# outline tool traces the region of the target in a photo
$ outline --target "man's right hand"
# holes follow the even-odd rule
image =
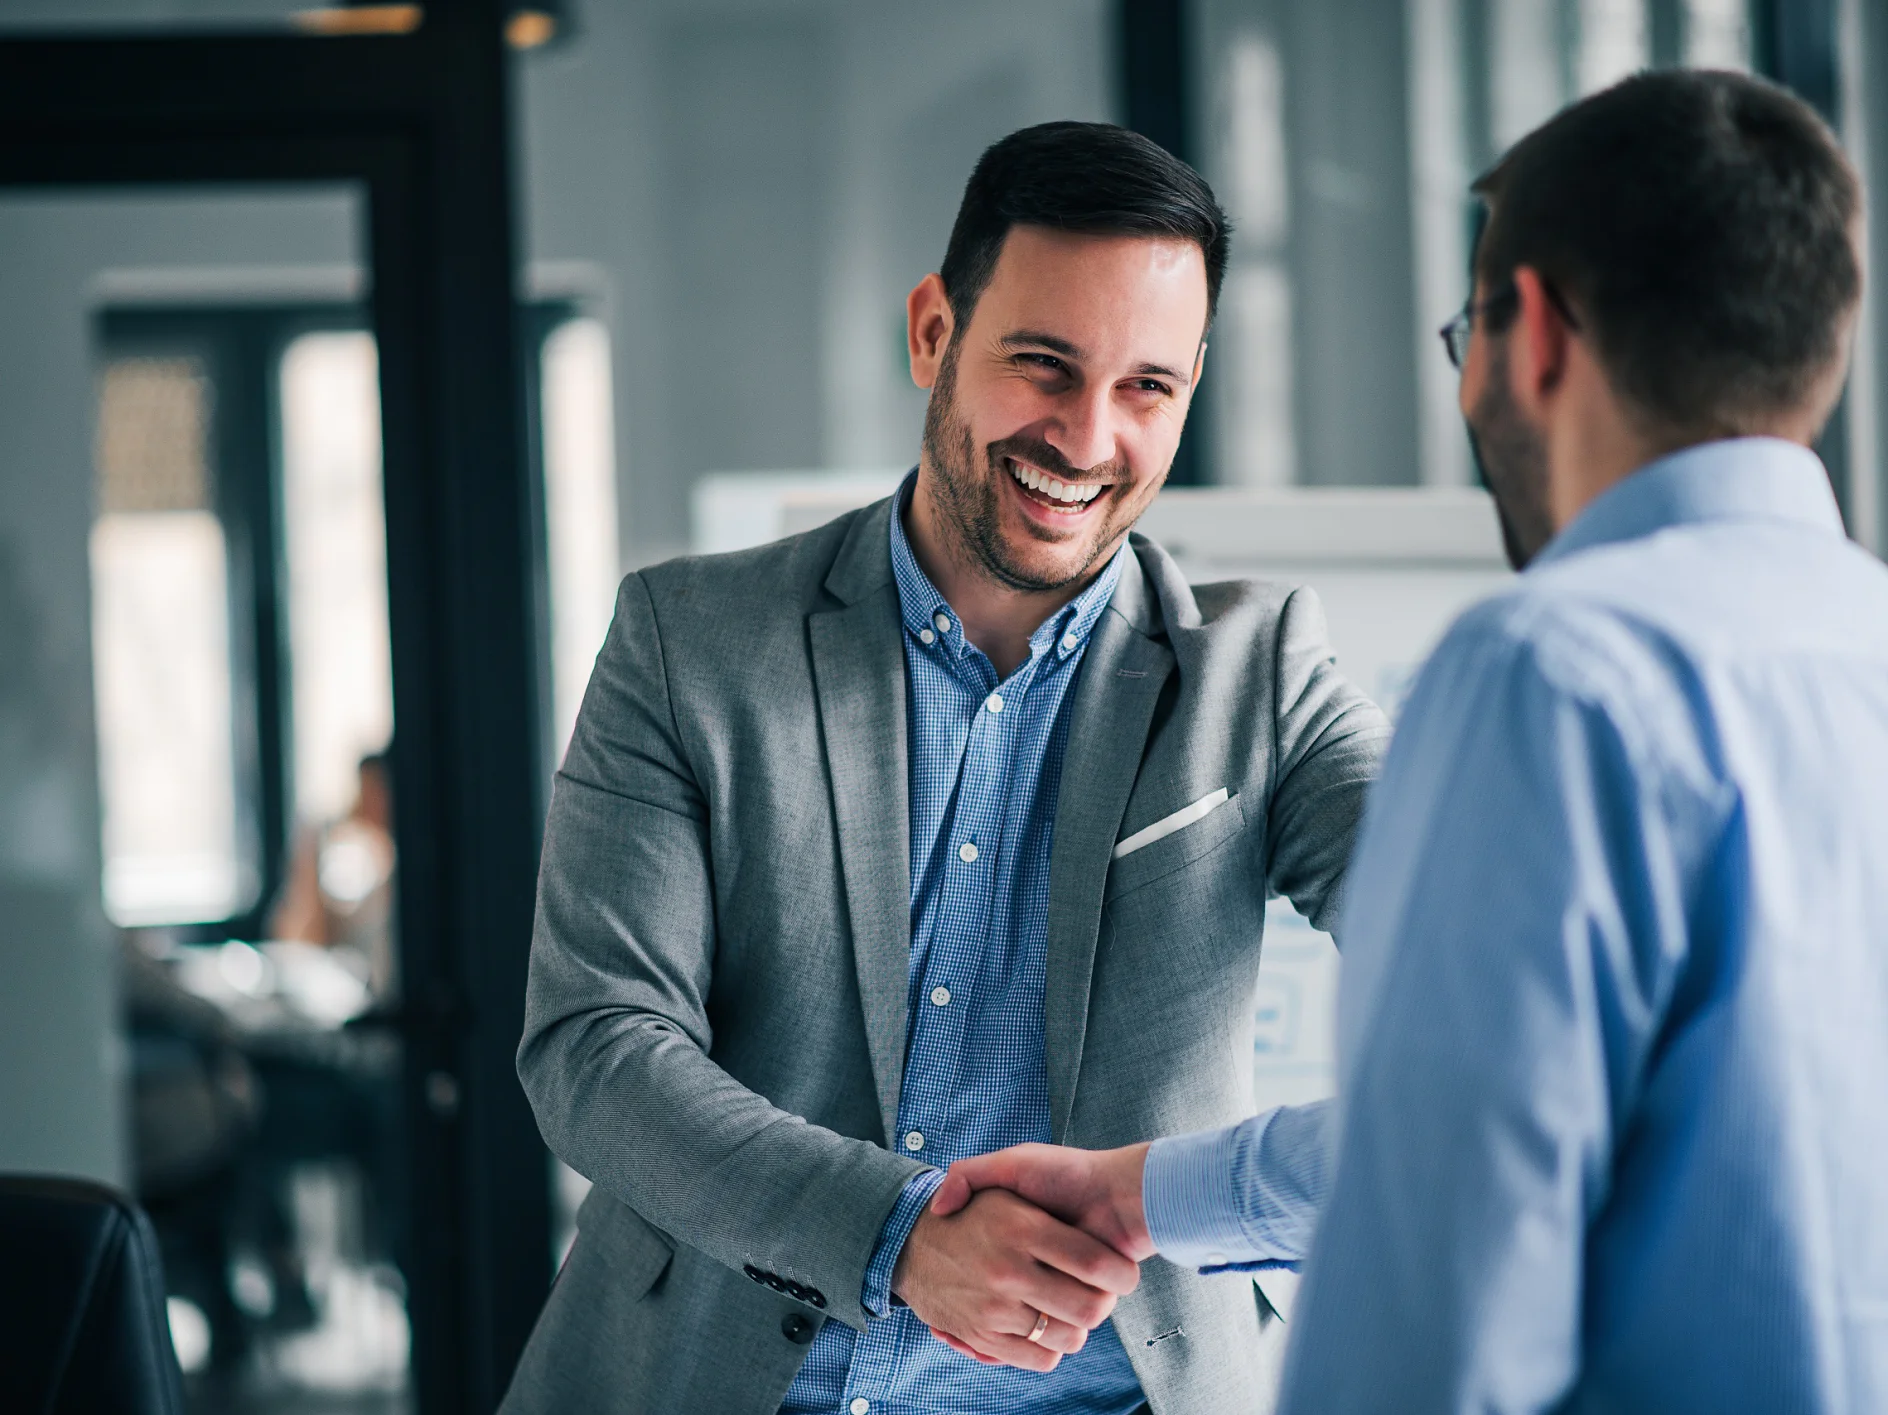
[[[927,1207],[908,1237],[893,1274],[892,1290],[934,1331],[981,1359],[1038,1371],[1052,1370],[1063,1355],[1081,1350],[1089,1331],[1110,1317],[1118,1297],[1132,1291],[1138,1283],[1138,1266],[1104,1244],[1005,1190],[992,1189],[976,1194],[959,1211],[944,1217]],[[1027,1341],[1040,1313],[1050,1318],[1039,1342]]]
[[[1095,1151],[1041,1144],[1025,1144],[955,1162],[934,1195],[930,1211],[942,1215],[954,1214],[978,1192],[998,1188],[1013,1191],[1033,1204],[1091,1234],[1137,1264],[1157,1252],[1148,1230],[1143,1205],[1143,1174],[1150,1145],[1143,1143],[1111,1150]]]

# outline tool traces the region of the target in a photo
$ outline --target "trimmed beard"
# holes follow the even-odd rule
[[[1114,525],[1120,508],[1113,508],[1073,573],[1047,580],[1016,562],[1001,532],[1000,479],[1009,475],[1004,463],[1012,456],[1068,481],[1080,481],[1083,474],[1047,443],[1035,437],[1016,436],[993,442],[984,451],[987,475],[976,475],[978,452],[970,427],[958,414],[954,396],[960,346],[955,340],[945,350],[926,410],[922,447],[933,468],[933,499],[939,528],[955,555],[1007,588],[1027,592],[1056,592],[1086,580],[1132,524]],[[1111,463],[1085,470],[1114,476],[1119,470]]]
[[[1491,341],[1491,357],[1485,386],[1466,422],[1470,447],[1482,481],[1495,500],[1506,556],[1516,572],[1524,569],[1555,534],[1548,505],[1547,455],[1542,435],[1523,418],[1509,391],[1506,342]]]

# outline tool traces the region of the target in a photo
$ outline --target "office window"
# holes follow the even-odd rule
[[[544,340],[539,366],[551,635],[553,753],[561,759],[597,653],[608,630],[620,573],[609,335],[601,320],[578,316],[556,325]]]
[[[1213,380],[1225,380],[1238,394],[1217,401],[1221,482],[1259,486],[1287,485],[1296,480],[1292,362],[1292,293],[1288,259],[1289,199],[1283,132],[1284,77],[1277,39],[1259,28],[1236,32],[1226,50],[1222,125],[1226,179],[1220,194],[1237,234],[1221,294],[1221,304],[1211,350]]]
[[[166,1245],[171,1323],[194,1400],[233,1412],[303,1405],[396,1412],[410,1408],[409,1330],[400,1265],[411,1234],[402,1189],[401,1032],[363,1016],[376,1007],[396,1017],[401,985],[394,785],[384,753],[394,735],[377,345],[358,306],[342,302],[289,305],[132,303],[98,313],[97,512],[92,548],[108,907],[122,927],[139,1000],[127,1022],[135,1181]],[[601,324],[558,301],[519,310],[533,369],[545,514],[554,731],[561,745],[612,613],[618,571],[609,338]],[[202,1181],[175,1164],[183,1130],[161,1100],[181,1022],[208,1014],[245,1039],[238,1072],[256,1100],[241,1138],[236,1197],[207,1219]],[[434,1106],[455,1104],[452,1091],[433,1089]]]
[[[323,824],[343,817],[354,802],[360,760],[387,747],[393,731],[376,350],[372,335],[358,330],[305,333],[286,345],[279,368],[282,480],[292,676],[294,814],[305,823]]]
[[[1577,91],[1582,94],[1596,92],[1647,66],[1651,59],[1646,0],[1582,0],[1578,11],[1579,31],[1574,57]]]
[[[1235,222],[1232,251],[1200,400],[1207,425],[1206,480],[1232,485],[1468,485],[1476,478],[1456,403],[1457,382],[1434,335],[1467,295],[1469,248],[1477,211],[1467,186],[1509,146],[1569,103],[1649,66],[1678,64],[1749,69],[1753,28],[1746,0],[1342,0],[1312,6],[1281,0],[1191,0],[1198,161]]]
[[[214,508],[210,434],[213,387],[200,358],[118,357],[105,362],[98,386],[96,453],[98,511],[90,537],[94,671],[104,843],[103,895],[108,916],[122,926],[183,923],[228,918],[252,902],[259,882],[253,841],[243,840],[238,821],[227,549],[224,528]]]
[[[1695,67],[1749,70],[1752,44],[1750,18],[1746,0],[1686,0],[1683,9],[1683,63]]]

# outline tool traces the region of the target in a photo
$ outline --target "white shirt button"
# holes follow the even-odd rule
[[[950,630],[951,621],[948,615],[940,612],[934,616],[934,622],[939,632],[946,633]]]
[[[1216,1253],[1208,1253],[1205,1257],[1203,1266],[1213,1267],[1224,1266],[1228,1260],[1224,1254]]]
[[[910,1130],[904,1136],[904,1147],[909,1151],[915,1152],[922,1149],[925,1141],[922,1132],[915,1130]]]
[[[1064,652],[1072,652],[1078,643],[1077,637],[1072,633],[1067,633],[1061,641],[1061,647]]]
[[[941,985],[933,988],[930,994],[930,999],[934,1005],[941,1008],[949,1005],[952,996],[948,988]]]
[[[869,1415],[870,1407],[870,1402],[863,1397],[853,1398],[849,1405],[850,1415]]]
[[[984,706],[992,714],[1000,713],[1003,709],[1004,702],[1000,694],[992,693],[986,698]]]
[[[980,854],[974,843],[967,841],[960,845],[958,852],[960,859],[966,863],[974,863]]]
[[[935,642],[936,636],[930,628],[920,629],[918,636],[921,642],[927,646]]]

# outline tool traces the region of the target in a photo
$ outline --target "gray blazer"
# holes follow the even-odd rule
[[[503,1407],[511,1415],[772,1415],[822,1321],[865,1325],[860,1288],[881,1225],[918,1163],[891,1149],[905,1052],[909,922],[906,672],[884,501],[803,535],[748,552],[675,561],[627,577],[549,807],[519,1072],[549,1146],[596,1187]],[[1044,1026],[1054,1140],[1098,1148],[1233,1122],[1252,1112],[1253,991],[1267,895],[1282,892],[1319,925],[1332,920],[1364,798],[1389,735],[1381,713],[1338,675],[1312,593],[1259,582],[1189,588],[1166,553],[1138,535],[1113,600],[1092,634],[1076,691],[1053,840]],[[1264,1410],[1270,1403],[1267,1308],[1242,1277],[1207,1278],[1156,1259],[1113,1318],[1156,1415]],[[1201,819],[1115,861],[1115,843],[1224,786],[1231,800]]]

